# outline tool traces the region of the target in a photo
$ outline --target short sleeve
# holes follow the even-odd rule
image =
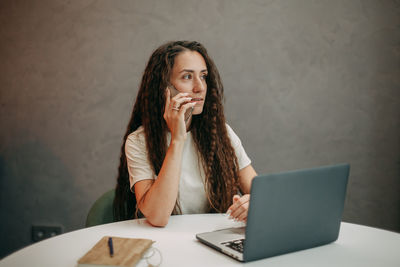
[[[239,169],[240,170],[247,166],[251,164],[251,160],[250,159],[246,153],[239,138],[236,134],[228,124],[226,124],[227,131],[229,136],[231,140],[231,143],[235,151],[237,159],[238,159]]]
[[[148,153],[147,151],[143,127],[141,126],[134,132],[129,135],[126,141],[125,146],[125,152],[127,160],[127,166],[129,174],[130,187],[132,192],[135,183],[142,180],[151,179],[157,178],[148,160]]]

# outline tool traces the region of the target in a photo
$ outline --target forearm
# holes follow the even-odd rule
[[[241,192],[244,194],[250,194],[251,188],[251,184],[252,180],[257,174],[252,165],[249,165],[243,168],[244,169],[239,170],[239,180]]]
[[[165,226],[174,208],[178,194],[182,160],[183,142],[171,142],[166,154],[162,167],[156,180],[152,183],[150,187],[143,195],[138,202],[138,207],[152,225],[157,226]]]

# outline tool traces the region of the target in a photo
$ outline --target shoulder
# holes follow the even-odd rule
[[[229,124],[225,123],[228,135],[231,140],[232,145],[235,147],[239,145],[241,145],[241,143],[240,139],[236,133],[234,131]]]
[[[231,127],[228,123],[225,123],[225,124],[228,134],[234,133],[233,129]]]
[[[145,135],[144,128],[143,126],[139,126],[136,130],[128,135],[127,140],[132,141],[138,141],[136,140],[144,141],[145,139]]]
[[[138,128],[133,132],[129,134],[126,140],[125,146],[125,150],[126,149],[133,146],[145,146],[146,144],[145,137],[144,128],[145,127],[141,126]]]
[[[229,124],[225,123],[227,132],[229,136],[229,137],[233,137],[232,136],[237,138],[237,136],[233,129],[232,128]]]
[[[239,170],[241,170],[245,167],[251,164],[251,161],[244,149],[240,139],[233,130],[227,123],[226,125],[228,135],[231,141],[231,143],[235,151],[239,166],[238,165]]]

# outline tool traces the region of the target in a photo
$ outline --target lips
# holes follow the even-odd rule
[[[192,97],[191,102],[198,102],[203,101],[203,98],[193,98]]]

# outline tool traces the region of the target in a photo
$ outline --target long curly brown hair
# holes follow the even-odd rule
[[[208,90],[202,114],[193,116],[190,129],[205,172],[205,189],[209,204],[209,212],[225,212],[231,204],[233,196],[239,190],[238,167],[238,161],[227,132],[222,102],[223,98],[223,85],[218,71],[213,61],[209,56],[204,46],[197,42],[181,41],[175,41],[164,44],[153,52],[145,69],[130,120],[122,143],[118,178],[114,202],[114,220],[123,220],[136,218],[136,196],[131,192],[125,152],[125,143],[128,135],[136,130],[139,126],[143,125],[145,134],[149,161],[152,165],[155,174],[159,174],[167,149],[167,137],[168,128],[163,116],[167,86],[171,75],[175,57],[185,51],[196,51],[202,55],[206,63],[208,74],[206,81]],[[180,214],[178,202],[172,214]]]

